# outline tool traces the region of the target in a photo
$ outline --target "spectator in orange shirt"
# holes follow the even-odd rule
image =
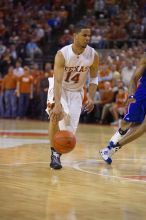
[[[30,98],[33,98],[33,79],[31,75],[30,74],[30,70],[28,66],[25,66],[24,69],[24,75],[21,76],[18,81],[17,86],[17,92],[19,99],[18,105],[19,109],[19,110],[18,114],[20,118],[24,118],[27,114],[28,109],[29,105]]]
[[[31,69],[31,73],[30,73],[33,78],[34,82],[35,82],[38,77],[40,76],[41,72],[39,68],[39,64],[38,63],[34,63]]]
[[[29,117],[34,118],[38,118],[40,115],[40,107],[39,92],[39,87],[40,81],[42,77],[42,70],[40,68],[38,63],[34,63],[31,69],[31,73],[30,73],[33,79],[33,98],[30,103],[29,108]]]
[[[2,86],[2,90],[4,93],[5,112],[5,117],[8,118],[16,118],[17,114],[17,101],[16,92],[17,80],[17,76],[15,76],[13,70],[14,70],[12,66],[11,66],[8,68],[8,72],[3,79]]]
[[[110,82],[109,81],[105,81],[104,84],[104,89],[100,90],[100,99],[96,101],[95,102],[95,110],[94,108],[95,113],[95,117],[97,121],[95,122],[100,122],[101,124],[101,116],[103,108],[105,105],[112,102],[114,95],[114,93]]]
[[[107,81],[111,82],[113,79],[112,71],[110,70],[107,64],[102,64],[104,65],[100,66],[100,68],[98,72],[98,81],[99,79],[98,86],[99,91],[100,89],[104,89],[104,82]]]
[[[125,87],[121,87],[120,89],[119,87],[118,94],[117,92],[115,103],[113,103],[110,109],[111,114],[112,113],[114,120],[114,122],[110,124],[113,125],[118,125],[119,123],[119,121],[120,117],[118,116],[122,116],[126,114],[126,106],[125,104],[128,97],[128,92],[123,88]]]

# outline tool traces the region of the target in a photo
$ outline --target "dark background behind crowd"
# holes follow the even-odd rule
[[[99,82],[96,96],[95,97],[95,108],[91,114],[87,114],[83,111],[79,122],[88,123],[107,124],[118,125],[120,118],[126,113],[125,101],[127,97],[127,87],[141,55],[146,47],[146,4],[144,0],[49,0],[1,0],[0,3],[0,118],[14,118],[21,119],[26,118],[44,120],[48,120],[45,110],[46,106],[47,92],[49,86],[48,81],[48,77],[52,77],[53,73],[53,63],[54,55],[58,49],[68,44],[72,43],[75,24],[80,24],[90,26],[92,31],[91,45],[100,53],[100,64],[98,72]],[[88,92],[88,79],[85,87]]]

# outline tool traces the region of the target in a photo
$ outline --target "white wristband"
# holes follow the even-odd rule
[[[96,84],[97,86],[98,82],[98,76],[94,78],[90,77],[90,82],[88,83],[92,84]]]

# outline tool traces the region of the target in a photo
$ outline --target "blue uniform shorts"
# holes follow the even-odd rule
[[[146,113],[146,99],[141,100],[137,101],[135,103],[131,103],[128,107],[128,110],[126,114],[123,119],[124,120],[128,122],[142,123],[145,117]]]

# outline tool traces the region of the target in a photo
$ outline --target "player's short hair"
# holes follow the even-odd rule
[[[91,28],[84,25],[76,25],[74,28],[74,33],[78,33],[83,29],[89,29]]]

